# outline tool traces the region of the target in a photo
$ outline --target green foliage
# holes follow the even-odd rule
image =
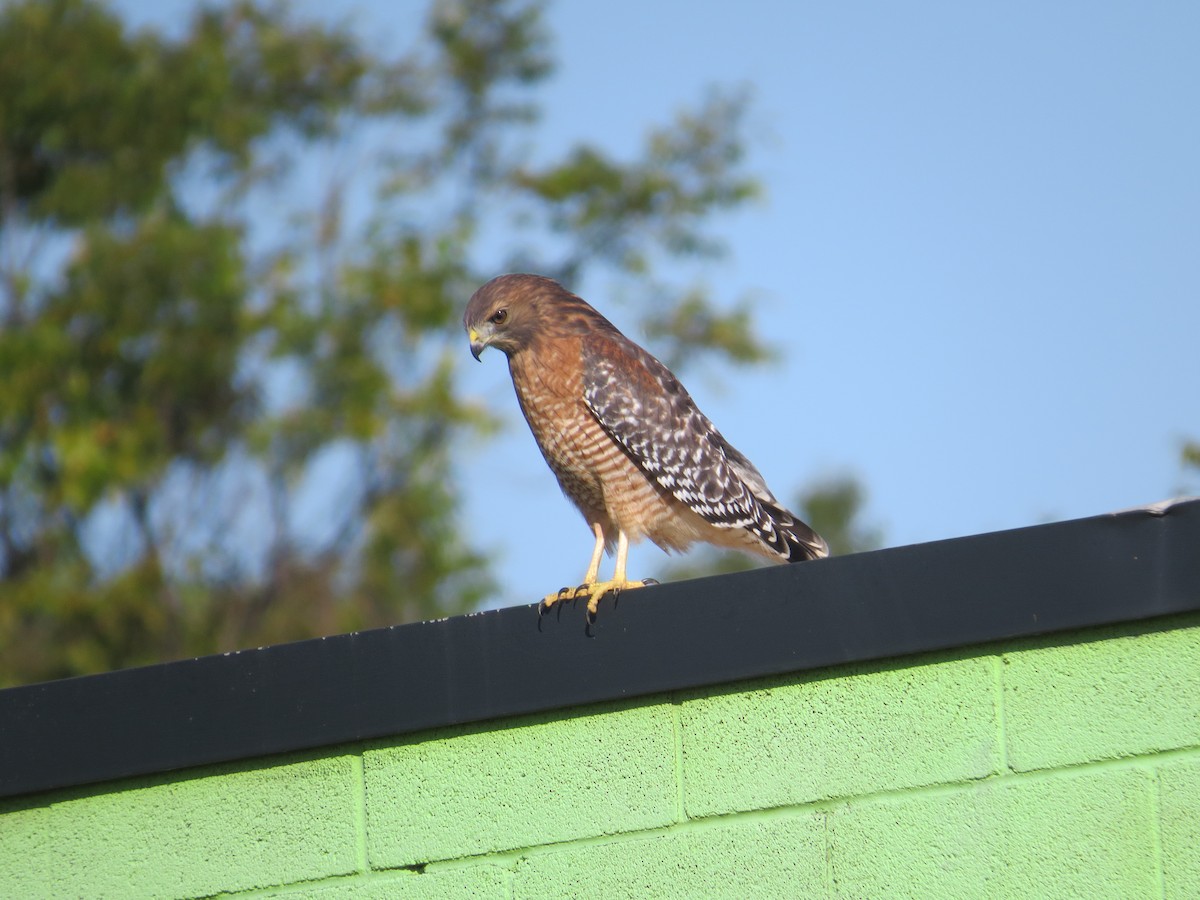
[[[1184,480],[1177,493],[1186,494],[1200,492],[1200,442],[1192,440],[1186,440],[1181,448],[1180,459],[1184,474]]]
[[[488,563],[459,519],[454,448],[471,435],[487,435],[498,423],[460,396],[461,308],[472,289],[496,271],[478,264],[477,236],[488,227],[505,232],[512,265],[577,280],[598,267],[644,287],[630,295],[662,351],[685,363],[708,353],[747,363],[765,358],[745,304],[725,311],[699,287],[682,293],[654,281],[663,260],[721,251],[703,230],[712,215],[753,198],[757,186],[740,171],[742,95],[716,94],[648,137],[641,157],[622,161],[587,143],[535,168],[514,152],[538,112],[533,92],[554,66],[539,3],[510,0],[435,2],[412,50],[382,59],[347,29],[298,21],[285,5],[243,1],[201,6],[169,36],[150,29],[135,34],[99,0],[21,0],[0,8],[0,684],[35,680],[466,611],[492,590]],[[332,454],[344,479],[333,513],[303,515],[304,492]],[[349,151],[348,171],[328,173],[316,163]]]
[[[882,532],[878,527],[863,524],[861,520],[862,509],[866,501],[865,489],[857,479],[851,476],[840,476],[820,482],[805,489],[800,498],[799,508],[804,519],[827,540],[832,555],[838,556],[878,549],[882,546]]]
[[[1183,463],[1186,467],[1193,468],[1200,468],[1200,442],[1189,441],[1182,448],[1181,455]]]
[[[661,359],[672,369],[682,369],[697,352],[718,350],[724,353],[732,363],[753,364],[771,361],[775,354],[754,335],[751,304],[744,300],[727,310],[715,309],[703,288],[694,288],[682,294],[676,302],[658,305],[646,318],[643,327],[645,335],[662,346]]]
[[[12,3],[4,9],[0,33],[0,81],[5,99],[0,108],[0,173],[5,185],[5,198],[35,220],[63,226],[81,226],[109,216],[140,213],[164,196],[171,168],[187,150],[203,144],[233,168],[250,164],[256,140],[280,125],[294,128],[310,138],[330,131],[337,114],[350,104],[370,62],[347,33],[290,24],[279,8],[261,8],[248,1],[198,12],[185,39],[171,43],[153,34],[127,35],[121,22],[101,4],[85,0]]]
[[[513,185],[524,193],[544,202],[550,231],[571,235],[578,247],[560,266],[563,277],[573,281],[582,265],[598,257],[634,273],[646,273],[651,261],[647,248],[658,247],[673,253],[709,255],[720,251],[720,246],[705,238],[699,226],[711,212],[735,206],[757,196],[757,184],[736,170],[742,154],[739,133],[746,100],[743,95],[710,94],[697,111],[682,113],[672,127],[649,134],[643,161],[627,166],[612,160],[598,148],[586,145],[576,148],[565,161],[537,171],[520,167],[512,174]]]

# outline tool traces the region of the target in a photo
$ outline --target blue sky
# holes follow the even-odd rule
[[[749,84],[753,89],[751,167],[766,184],[766,201],[718,224],[731,252],[723,263],[696,272],[731,299],[749,291],[759,299],[759,326],[783,351],[779,366],[731,374],[723,385],[693,374],[686,381],[704,410],[785,497],[816,477],[847,472],[862,478],[870,495],[865,517],[883,526],[887,545],[907,544],[1100,513],[1162,499],[1182,484],[1178,445],[1186,434],[1200,439],[1200,114],[1200,5],[1123,3],[737,4],[673,2],[559,3],[548,10],[561,66],[545,93],[545,140],[602,139],[617,152],[633,152],[646,128],[669,117],[708,83]],[[509,551],[502,572],[510,603],[577,579],[587,559],[588,531],[558,492],[523,427],[514,428],[500,449],[511,484],[502,497],[473,478],[472,517]],[[511,404],[503,358],[487,355],[471,385]],[[646,544],[632,554],[631,574],[653,570],[662,554]]]
[[[619,1],[603,3],[558,2],[547,9],[559,69],[539,95],[544,112],[535,144],[548,158],[580,139],[631,157],[649,127],[663,123],[711,84],[750,86],[750,169],[765,185],[765,200],[713,224],[730,249],[724,261],[672,269],[676,281],[705,280],[730,302],[748,293],[758,299],[758,325],[781,352],[778,365],[751,371],[688,372],[687,384],[700,405],[783,498],[823,475],[854,474],[869,490],[866,519],[882,527],[887,545],[914,543],[1105,512],[1163,499],[1186,482],[1178,460],[1181,441],[1200,430],[1200,3],[809,4]],[[489,353],[475,366],[463,342],[465,385],[509,415],[512,426],[499,442],[466,455],[467,518],[487,548],[500,554],[501,604],[527,602],[581,577],[590,549],[589,530],[559,492],[518,416],[502,355]],[[355,14],[380,39],[406,46],[419,4],[332,1],[299,3],[303,10]],[[613,308],[601,279],[580,287],[588,300],[625,327],[630,311]],[[642,544],[631,553],[631,576],[652,573],[664,559],[656,548]]]

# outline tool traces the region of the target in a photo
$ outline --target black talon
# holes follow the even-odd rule
[[[652,578],[643,579],[643,585],[658,585],[661,583],[656,579]]]

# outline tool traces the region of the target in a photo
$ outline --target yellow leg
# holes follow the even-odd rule
[[[592,556],[584,581],[585,584],[594,583],[598,575],[600,563],[603,555],[605,542],[602,528],[599,523],[593,523],[593,529],[596,539]]]
[[[555,603],[565,599],[572,599],[587,593],[586,589],[596,582],[601,561],[604,552],[605,544],[602,526],[598,523],[593,523],[592,528],[595,538],[593,553],[583,583],[574,588],[564,588],[543,598],[538,608],[543,612]]]
[[[626,574],[628,551],[628,538],[623,530],[618,530],[618,538],[614,574],[610,581],[597,582],[599,566],[604,546],[603,532],[599,524],[594,524],[593,529],[596,536],[596,543],[591,561],[584,583],[574,588],[565,588],[554,594],[547,595],[540,604],[542,611],[561,600],[588,596],[587,612],[589,620],[594,618],[601,598],[609,592],[618,593],[623,590],[638,588],[645,586],[649,582],[628,580]]]

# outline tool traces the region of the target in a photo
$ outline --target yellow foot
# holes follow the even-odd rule
[[[539,605],[539,612],[543,612],[559,601],[588,597],[587,614],[589,621],[595,618],[600,599],[611,591],[615,596],[622,591],[659,583],[653,579],[639,580],[615,580],[585,583],[573,588],[566,587],[555,593],[547,595]]]

